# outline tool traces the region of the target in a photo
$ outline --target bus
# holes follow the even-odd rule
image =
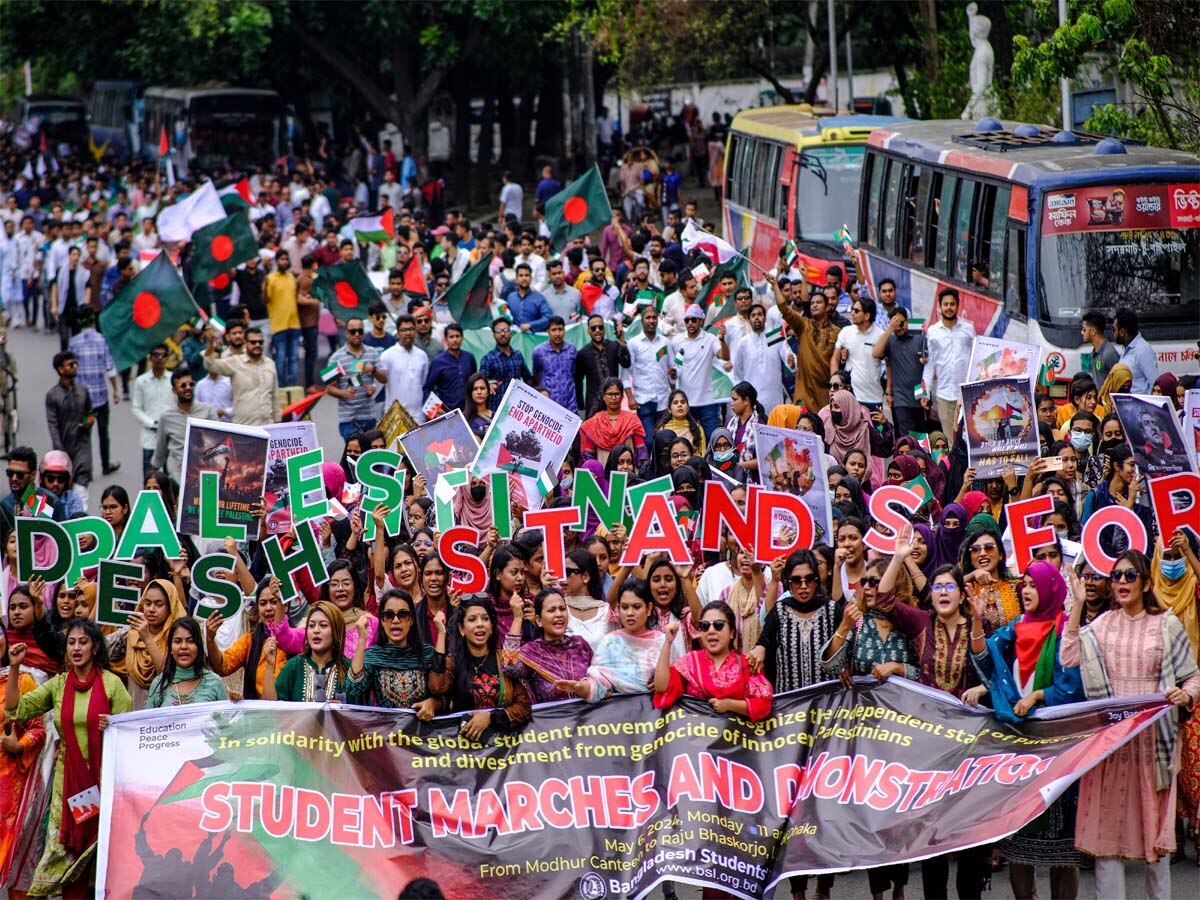
[[[827,269],[838,264],[848,276],[851,263],[834,233],[849,225],[857,209],[861,167],[867,139],[874,129],[907,120],[888,116],[821,116],[809,105],[762,107],[741,112],[734,118],[727,138],[722,216],[725,240],[745,251],[755,264],[769,270],[776,265],[784,241],[794,240],[809,281],[825,285]]]
[[[38,135],[45,135],[48,150],[58,156],[80,151],[86,143],[86,129],[85,106],[80,100],[64,96],[35,94],[21,97],[17,100],[13,114],[14,123],[18,130],[30,137],[33,147],[39,146],[31,140]]]
[[[252,170],[259,165],[270,165],[280,156],[280,127],[284,121],[284,107],[276,91],[227,87],[204,87],[184,88],[148,87],[144,93],[140,143],[143,156],[157,161],[161,131],[166,128],[173,162],[182,173],[194,168],[210,171],[228,166]]]
[[[1085,133],[987,119],[973,125],[957,120],[906,123],[877,129],[870,137],[863,169],[857,229],[857,268],[873,293],[880,279],[893,278],[899,298],[917,318],[934,319],[937,294],[946,286],[958,289],[961,315],[972,322],[978,334],[1045,347],[1045,363],[1057,382],[1051,394],[1061,395],[1071,374],[1089,369],[1091,345],[1081,345],[1081,316],[1093,308],[1112,316],[1120,306],[1137,310],[1143,336],[1156,347],[1160,369],[1173,372],[1195,371],[1200,330],[1200,169],[1193,155]]]
[[[123,163],[140,154],[141,142],[140,127],[143,109],[142,83],[135,81],[102,81],[95,82],[88,104],[88,124],[92,152],[99,158],[109,154]]]

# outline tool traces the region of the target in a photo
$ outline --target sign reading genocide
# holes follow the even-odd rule
[[[1156,721],[1168,708],[1161,698],[1094,702],[1038,712],[1019,728],[909,681],[893,679],[845,688],[832,682],[776,697],[772,715],[757,723],[716,714],[703,702],[688,699],[668,710],[653,709],[650,695],[621,695],[597,706],[573,701],[537,707],[533,723],[515,734],[485,733],[483,745],[458,735],[459,716],[421,723],[409,712],[354,707],[252,702],[203,704],[115,716],[105,734],[98,887],[99,896],[216,896],[236,881],[239,895],[393,897],[414,877],[431,877],[449,897],[641,897],[665,880],[718,888],[738,897],[761,897],[788,874],[877,866],[918,859],[997,840],[1030,822],[1085,771]]]

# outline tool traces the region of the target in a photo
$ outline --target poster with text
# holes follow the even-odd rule
[[[481,477],[495,471],[509,472],[511,499],[524,509],[540,509],[544,497],[557,481],[557,475],[581,424],[580,418],[522,382],[512,380],[497,408],[470,470],[472,476]]]
[[[263,501],[266,508],[266,526],[268,535],[287,533],[292,527],[287,482],[287,458],[319,448],[315,422],[310,421],[276,423],[264,426],[269,435],[267,466],[264,480]]]
[[[576,701],[536,706],[533,722],[512,735],[487,731],[479,742],[460,737],[458,714],[421,723],[412,711],[294,703],[207,703],[113,716],[104,737],[97,895],[103,897],[394,898],[412,878],[431,878],[448,898],[644,898],[666,881],[714,889],[739,898],[770,897],[788,876],[897,864],[992,843],[1036,820],[1082,774],[1154,724],[1169,709],[1162,697],[1134,697],[1040,709],[1018,726],[902,678],[880,684],[865,679],[847,687],[831,682],[775,697],[770,715],[756,723],[716,712],[705,702],[688,697],[666,710],[653,709],[651,694],[617,695],[599,705]]]
[[[185,453],[176,530],[187,535],[198,535],[200,522],[200,473],[217,472],[220,476],[217,521],[225,525],[244,525],[252,534],[255,521],[250,512],[251,505],[262,501],[270,436],[264,428],[189,418],[185,435]]]
[[[470,428],[461,410],[457,409],[418,426],[402,435],[400,439],[400,449],[408,459],[417,474],[424,477],[426,494],[433,499],[438,476],[452,470],[467,467],[475,457],[479,448],[479,442]]]
[[[1164,396],[1113,394],[1112,401],[1139,470],[1150,478],[1154,478],[1192,470],[1192,463],[1171,400]]]
[[[1040,368],[1039,348],[1035,345],[1004,340],[987,336],[978,336],[974,343],[965,381],[984,381],[1000,378],[1023,378],[1036,379]]]
[[[1039,441],[1035,421],[1032,385],[1028,377],[1014,377],[961,384],[963,410],[966,426],[965,433],[968,455],[968,465],[975,468],[977,479],[999,478],[1010,465],[1017,475],[1023,475],[1039,452]]]
[[[832,544],[832,524],[831,498],[824,466],[824,446],[819,436],[810,432],[759,425],[756,432],[756,447],[761,484],[767,488],[799,496],[812,513],[815,526],[815,538],[818,543]],[[777,545],[789,544],[795,537],[794,517],[780,510],[772,524],[772,533]]]

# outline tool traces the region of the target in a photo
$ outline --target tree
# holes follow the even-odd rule
[[[1200,147],[1200,27],[1194,9],[1185,4],[1135,4],[1130,0],[1080,0],[1074,4],[1075,19],[1055,28],[1047,40],[1035,41],[1024,35],[1014,37],[1015,54],[1012,70],[1014,84],[1043,92],[1054,92],[1061,78],[1073,79],[1086,64],[1098,64],[1131,87],[1137,103],[1110,105],[1096,112],[1083,127],[1140,138],[1156,144],[1194,151]],[[1048,31],[1053,20],[1045,0],[1039,6],[1039,26]],[[1152,116],[1139,115],[1139,105],[1150,109]]]
[[[521,431],[514,431],[507,434],[503,445],[510,454],[518,459],[536,462],[541,459],[542,446],[541,442],[532,430],[526,429]]]

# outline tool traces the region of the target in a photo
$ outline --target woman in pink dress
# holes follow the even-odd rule
[[[1076,849],[1094,856],[1098,897],[1126,897],[1124,860],[1145,860],[1145,895],[1151,899],[1171,897],[1169,862],[1175,843],[1176,777],[1179,767],[1179,713],[1173,709],[1082,777],[1076,827]],[[1151,589],[1150,566],[1144,554],[1130,550],[1117,558],[1110,575],[1114,599],[1118,605],[1081,630],[1080,617],[1087,600],[1078,578],[1071,578],[1075,601],[1060,649],[1063,666],[1079,666],[1085,692],[1089,698],[1122,697],[1161,693],[1175,707],[1192,708],[1200,696],[1200,675],[1192,647],[1179,620],[1159,602]]]

